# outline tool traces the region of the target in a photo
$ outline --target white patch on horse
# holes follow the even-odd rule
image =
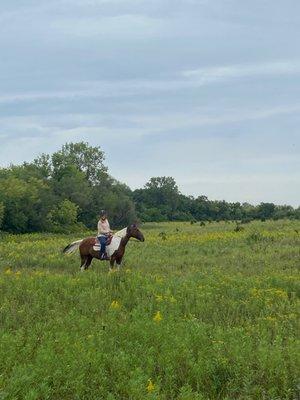
[[[122,238],[126,236],[127,230],[127,228],[125,228],[119,231],[114,234],[111,242],[110,245],[106,246],[106,250],[108,257],[111,257],[114,253],[119,248],[121,241]],[[96,245],[94,245],[93,248],[96,251],[100,251],[100,245],[98,244]]]

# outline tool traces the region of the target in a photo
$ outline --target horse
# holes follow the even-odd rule
[[[106,248],[108,257],[108,261],[110,261],[110,270],[114,268],[114,265],[116,261],[119,270],[124,255],[126,246],[130,238],[134,238],[141,242],[145,242],[144,236],[135,223],[115,233],[112,238],[111,242]],[[94,237],[87,237],[89,238],[82,239],[69,244],[64,248],[63,253],[68,254],[75,252],[78,248],[80,252],[81,262],[80,267],[81,271],[88,269],[94,257],[95,258],[100,259],[100,255],[99,250],[95,250],[94,247],[97,243],[97,239]]]

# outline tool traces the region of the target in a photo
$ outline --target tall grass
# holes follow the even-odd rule
[[[0,399],[90,399],[137,399],[186,399],[297,399],[299,395],[299,337],[298,332],[300,235],[299,222],[278,221],[274,222],[247,224],[244,230],[235,231],[233,223],[214,223],[205,225],[181,223],[148,224],[142,228],[146,238],[146,243],[130,242],[121,272],[109,273],[107,264],[94,261],[90,270],[80,274],[78,255],[63,256],[61,250],[67,243],[86,235],[30,235],[2,237],[0,253],[0,332],[1,338]]]

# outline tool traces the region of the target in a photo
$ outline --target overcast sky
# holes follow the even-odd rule
[[[112,175],[133,188],[142,186],[152,176],[172,175],[177,181],[181,191],[186,194],[205,195],[212,199],[258,203],[264,201],[300,206],[300,0],[28,0],[0,0],[0,166],[31,160],[42,152],[51,153],[68,141],[87,141],[93,145],[99,145],[106,152],[106,162]]]

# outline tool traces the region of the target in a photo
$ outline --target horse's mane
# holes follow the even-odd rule
[[[127,231],[127,227],[123,228],[123,229],[116,232],[115,232],[113,236],[121,237],[121,238],[125,236]]]

